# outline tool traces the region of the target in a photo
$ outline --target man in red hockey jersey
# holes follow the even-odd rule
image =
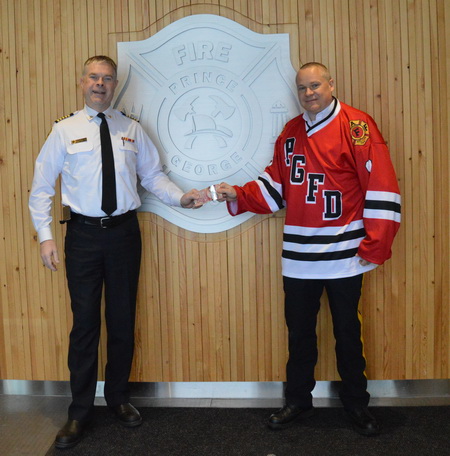
[[[301,66],[296,78],[299,101],[306,112],[288,122],[276,142],[273,159],[259,178],[240,187],[222,183],[216,187],[220,201],[227,201],[229,211],[233,216],[247,211],[257,213],[272,213],[286,206],[282,259],[283,280],[285,295],[285,314],[289,335],[289,357],[286,370],[285,406],[270,416],[268,424],[271,429],[281,429],[313,413],[312,394],[315,385],[314,370],[318,358],[316,327],[321,295],[326,289],[332,316],[336,348],[337,367],[341,378],[340,398],[355,431],[365,435],[379,434],[379,424],[368,409],[369,397],[365,372],[366,363],[362,344],[359,305],[363,274],[390,259],[392,242],[400,224],[400,192],[387,146],[374,121],[369,115],[345,104],[333,97],[334,83],[327,68],[320,63],[312,62]]]

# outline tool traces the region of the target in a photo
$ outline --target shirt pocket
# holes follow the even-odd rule
[[[125,172],[129,172],[136,169],[137,158],[138,150],[134,142],[128,141],[124,141],[120,140],[118,147],[118,153],[115,157],[116,169],[119,173]]]
[[[81,141],[83,142],[73,143],[68,145],[67,148],[66,161],[65,166],[67,171],[71,173],[74,176],[80,175],[86,171],[86,167],[93,166],[94,146],[91,141]]]

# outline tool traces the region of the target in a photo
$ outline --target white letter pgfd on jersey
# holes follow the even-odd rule
[[[293,185],[302,185],[307,181],[307,190],[305,200],[306,204],[317,204],[317,196],[320,190],[319,186],[325,185],[326,179],[325,174],[321,173],[306,172],[306,157],[300,154],[294,155],[295,138],[288,138],[285,144],[285,162],[287,167],[290,167],[290,180]],[[337,219],[342,215],[342,193],[337,190],[322,190],[322,198],[324,206],[323,217],[324,220]]]

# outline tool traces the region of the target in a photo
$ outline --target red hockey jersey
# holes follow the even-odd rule
[[[276,141],[273,160],[257,180],[235,188],[238,196],[236,201],[227,205],[232,216],[248,211],[256,213],[272,213],[286,206],[282,259],[283,275],[292,278],[317,279],[350,277],[370,270],[390,258],[392,242],[400,224],[400,193],[395,173],[390,158],[388,148],[373,119],[367,114],[333,99],[333,105],[329,115],[310,128],[301,115],[289,121]],[[358,262],[360,257],[374,264],[363,266]]]

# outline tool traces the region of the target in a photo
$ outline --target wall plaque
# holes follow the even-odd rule
[[[272,159],[274,143],[284,124],[300,112],[295,85],[295,71],[290,63],[289,38],[288,34],[258,34],[231,20],[219,16],[199,14],[183,18],[169,25],[153,36],[143,41],[118,43],[118,74],[119,84],[114,107],[139,120],[159,150],[161,161],[168,176],[184,190],[199,189],[224,181],[240,185],[257,177]],[[208,233],[220,232],[238,225],[251,217],[250,213],[231,218],[224,204],[207,204],[196,211],[169,207],[141,188],[142,211],[153,212],[182,228],[195,232]]]

